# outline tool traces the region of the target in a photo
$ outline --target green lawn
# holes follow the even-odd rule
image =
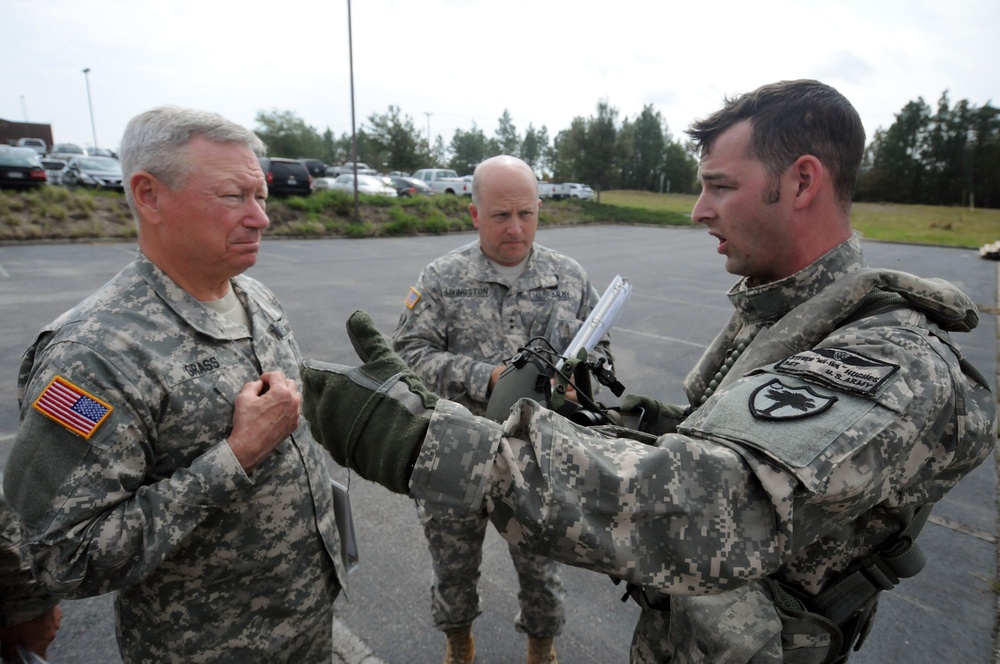
[[[852,225],[863,237],[878,240],[975,248],[1000,240],[1000,210],[992,209],[970,210],[966,208],[876,203],[855,203],[852,208]],[[672,194],[613,190],[601,193],[601,202],[613,205],[689,214],[698,198],[694,195]]]

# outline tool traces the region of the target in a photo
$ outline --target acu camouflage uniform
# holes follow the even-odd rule
[[[46,613],[58,604],[58,599],[53,597],[44,586],[37,582],[32,572],[29,560],[29,554],[20,521],[6,500],[4,493],[0,489],[0,627],[10,627],[28,622]],[[4,475],[0,472],[0,484]]]
[[[236,398],[244,384],[273,369],[297,377],[300,353],[276,298],[257,281],[241,275],[230,282],[252,322],[252,332],[201,305],[142,255],[100,290],[44,329],[24,356],[19,381],[21,424],[6,473],[6,493],[33,532],[43,581],[56,593],[76,598],[116,591],[117,635],[124,662],[329,662],[332,650],[333,601],[345,580],[324,453],[311,437],[305,420],[247,477],[227,444]],[[33,404],[57,375],[112,409],[88,440],[35,409]]]
[[[566,349],[599,298],[579,262],[535,243],[523,273],[513,285],[504,281],[483,253],[478,239],[435,260],[422,271],[408,301],[393,337],[394,348],[434,392],[467,406],[474,414],[484,414],[488,400],[487,388],[491,372],[535,337],[545,338],[558,353]],[[434,564],[435,582],[432,588],[432,611],[437,628],[446,629],[470,624],[481,613],[477,585],[488,518],[484,510],[447,518],[428,515],[421,501],[416,501]],[[520,611],[515,621],[516,630],[540,637],[559,635],[564,621],[563,603],[565,594],[555,561],[512,546],[510,550],[520,584]],[[594,356],[612,360],[607,338],[594,350]]]
[[[741,282],[730,292],[736,314],[686,380],[685,387],[694,404],[715,379],[718,383],[704,404],[652,446],[579,428],[530,400],[520,400],[503,426],[470,415],[460,405],[439,401],[411,480],[411,493],[443,512],[464,513],[490,504],[492,522],[509,542],[521,549],[622,578],[642,587],[643,608],[633,639],[631,662],[773,663],[810,660],[792,649],[829,646],[820,641],[794,640],[782,646],[782,622],[765,578],[777,579],[805,596],[814,596],[858,559],[899,533],[918,507],[936,501],[988,455],[995,444],[996,404],[990,391],[967,366],[945,330],[969,331],[978,321],[973,303],[950,283],[864,267],[858,241],[852,238],[794,276],[754,289]],[[853,319],[866,295],[876,289],[903,294],[905,306]],[[746,346],[727,372],[723,370],[730,347]]]

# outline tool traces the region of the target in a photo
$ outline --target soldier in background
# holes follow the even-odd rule
[[[333,602],[345,582],[325,454],[312,438],[300,414],[301,397],[296,383],[300,352],[278,301],[266,287],[242,273],[256,263],[266,217],[267,186],[257,158],[265,148],[252,132],[215,114],[163,106],[134,117],[127,127],[120,147],[128,202],[138,224],[139,256],[97,292],[44,328],[25,354],[19,377],[20,425],[7,468],[5,491],[32,535],[40,579],[56,594],[76,598],[116,592],[117,639],[124,663],[209,661],[329,663],[332,652]]]
[[[349,334],[364,364],[358,370],[307,360],[303,372],[304,412],[335,459],[389,488],[421,499],[438,513],[463,514],[486,508],[501,535],[520,549],[624,579],[642,609],[629,655],[632,662],[776,663],[843,663],[864,638],[881,592],[919,571],[923,560],[914,541],[934,503],[989,455],[996,443],[996,402],[987,381],[963,357],[950,332],[968,332],[978,324],[976,306],[949,282],[865,266],[859,240],[850,229],[850,206],[866,137],[857,111],[839,92],[817,81],[787,81],[766,86],[727,101],[722,109],[688,130],[701,153],[699,175],[703,189],[691,215],[716,239],[728,271],[743,277],[729,292],[735,314],[684,381],[690,405],[679,407],[634,394],[623,399],[622,410],[644,414],[639,426],[657,436],[651,445],[611,436],[620,430],[584,429],[526,398],[516,403],[506,421],[498,425],[430,392],[390,349],[367,315],[359,311],[348,320]],[[359,372],[380,388],[377,395],[354,376]]]
[[[467,407],[472,413],[484,414],[492,390],[508,359],[534,339],[545,339],[558,353],[568,346],[599,298],[582,267],[574,259],[534,243],[540,203],[535,175],[525,162],[510,156],[496,156],[481,163],[474,171],[470,213],[479,234],[478,239],[441,257],[425,267],[410,290],[392,341],[396,350],[434,391]],[[478,586],[483,542],[489,520],[485,510],[461,516],[433,515],[419,499],[416,503],[433,562],[432,611],[435,625],[447,634],[445,664],[474,661],[473,621],[481,613]],[[528,663],[556,662],[553,641],[564,625],[564,590],[555,561],[511,546],[510,551],[520,585],[516,631],[528,634]],[[595,350],[593,355],[612,361],[607,338]]]
[[[20,523],[0,488],[0,660],[19,661],[17,650],[19,646],[42,657],[47,657],[47,646],[53,641],[60,626],[61,611],[58,598],[52,596],[44,586],[37,582],[32,571]],[[0,485],[4,474],[0,473]]]

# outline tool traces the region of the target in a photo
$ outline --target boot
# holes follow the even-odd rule
[[[527,664],[558,664],[554,644],[553,637],[538,637],[529,635],[528,640],[528,649]]]
[[[474,640],[471,632],[471,625],[464,626],[445,630],[445,634],[447,638],[446,651],[444,660],[444,664],[471,664],[474,662],[475,652]]]

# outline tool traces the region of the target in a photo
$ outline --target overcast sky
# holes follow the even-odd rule
[[[888,128],[905,103],[921,97],[934,108],[945,89],[953,102],[1000,105],[1000,0],[847,0],[842,2],[786,0],[351,0],[355,117],[359,128],[369,116],[396,104],[422,134],[442,135],[447,145],[456,130],[477,126],[491,137],[505,108],[522,136],[529,123],[547,127],[551,139],[577,116],[594,116],[598,100],[607,100],[624,117],[635,118],[647,103],[655,106],[677,139],[691,122],[717,109],[723,98],[780,79],[817,78],[838,88],[858,107],[870,138],[878,127]],[[165,102],[211,110],[253,129],[257,112],[290,111],[321,133],[328,127],[338,136],[352,129],[348,0],[0,0],[0,119],[51,124],[55,141],[91,145],[116,148],[129,117]],[[88,105],[88,79],[95,128]]]

